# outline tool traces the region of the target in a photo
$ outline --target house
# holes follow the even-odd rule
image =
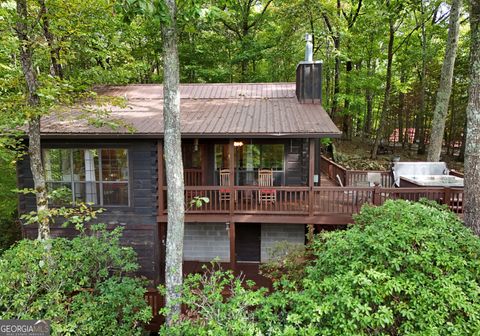
[[[182,150],[184,165],[186,207],[195,196],[208,197],[209,201],[200,208],[190,207],[186,215],[184,256],[186,272],[198,271],[201,264],[216,258],[232,268],[244,268],[247,273],[257,273],[258,263],[268,259],[267,249],[276,241],[284,240],[304,244],[307,224],[339,224],[348,222],[349,215],[340,219],[315,210],[313,188],[320,186],[320,139],[324,137],[339,137],[341,133],[321,106],[321,62],[304,61],[297,66],[297,83],[239,84],[184,84],[180,85],[181,101]],[[108,224],[124,226],[124,241],[138,252],[142,274],[156,283],[162,282],[165,256],[164,248],[167,216],[166,189],[163,155],[162,85],[130,85],[98,88],[99,94],[126,97],[128,107],[112,107],[111,117],[124,123],[119,127],[92,125],[75,110],[67,114],[45,116],[41,123],[43,157],[49,189],[66,188],[72,201],[90,202],[107,210],[99,220]],[[18,163],[18,181],[21,188],[33,186],[28,157]],[[20,195],[20,214],[35,208],[35,197]],[[68,236],[76,233],[72,228],[53,227],[52,236]],[[36,227],[24,226],[26,236],[35,237]]]

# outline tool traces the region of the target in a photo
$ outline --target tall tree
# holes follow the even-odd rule
[[[395,35],[394,16],[395,14],[390,12],[388,20],[389,32],[389,38],[387,54],[387,62],[386,79],[384,95],[384,99],[381,112],[379,124],[374,142],[371,153],[371,158],[376,159],[380,141],[383,136],[384,131],[388,113],[390,108],[390,96],[391,92],[392,72],[392,67],[394,51],[393,50]],[[387,0],[387,8],[391,9],[390,8],[390,0]]]
[[[460,18],[461,0],[453,0],[451,5],[448,36],[447,41],[445,55],[443,63],[439,88],[437,92],[436,104],[432,124],[427,160],[430,161],[439,161],[441,153],[443,139],[450,97],[452,89],[452,82],[458,42],[459,32]]]
[[[44,170],[41,154],[40,127],[41,114],[39,113],[40,107],[40,99],[38,93],[39,86],[36,74],[33,67],[33,53],[32,46],[33,42],[29,34],[28,13],[28,9],[27,0],[16,0],[17,19],[16,30],[19,43],[19,49],[20,59],[28,93],[27,103],[28,117],[28,132],[27,130],[29,145],[28,149],[30,160],[30,167],[32,172],[36,197],[36,202],[38,217],[38,239],[43,240],[50,238],[49,216],[47,216],[48,208],[48,202]]]
[[[470,16],[471,36],[471,61],[469,99],[467,109],[467,129],[465,155],[465,212],[464,217],[466,225],[472,228],[477,235],[480,235],[480,0],[471,0]]]
[[[166,271],[165,275],[166,295],[166,303],[171,307],[171,311],[167,314],[166,319],[168,324],[172,323],[174,316],[180,313],[181,308],[179,300],[181,295],[180,288],[182,281],[183,244],[184,230],[184,191],[183,168],[181,145],[180,118],[179,66],[179,62],[177,46],[177,9],[175,0],[164,0],[167,7],[168,18],[162,25],[164,73],[164,84],[163,88],[164,102],[163,108],[164,122],[164,136],[165,162],[167,182],[168,215],[166,252]]]

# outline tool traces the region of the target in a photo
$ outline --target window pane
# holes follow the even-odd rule
[[[91,203],[95,205],[100,205],[100,192],[99,183],[91,182],[76,182],[75,185],[75,201],[78,202]]]
[[[216,144],[215,147],[215,166],[217,170],[229,168],[228,155],[228,145],[226,144]]]
[[[86,181],[88,182],[93,181],[98,181],[99,179],[98,151],[93,149],[83,150],[85,149],[73,149],[73,166],[74,176],[73,174],[74,181]]]
[[[45,149],[43,152],[43,156],[45,168],[46,181],[62,181],[66,182],[71,181],[71,166],[70,155],[71,151],[68,149]]]
[[[102,175],[103,181],[128,181],[128,164],[127,149],[101,149],[102,167]]]
[[[103,183],[103,205],[123,205],[128,206],[128,183]]]
[[[262,168],[271,168],[275,170],[284,170],[284,144],[267,144],[262,146],[262,157],[261,164]]]

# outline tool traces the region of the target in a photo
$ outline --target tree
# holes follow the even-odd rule
[[[464,215],[465,223],[468,227],[472,228],[477,235],[480,235],[480,0],[472,0],[470,11],[471,39],[470,57],[471,59],[469,98],[467,109],[467,129],[465,155],[465,206]]]
[[[177,11],[175,0],[165,0],[168,15],[168,19],[162,26],[164,73],[164,103],[163,107],[165,162],[167,182],[168,213],[167,230],[165,283],[166,289],[166,302],[172,309],[166,316],[167,324],[171,323],[174,316],[180,314],[181,306],[179,300],[181,296],[180,287],[182,283],[182,272],[184,225],[184,191],[183,168],[181,145],[180,120],[179,64],[177,42],[177,27],[176,23]]]
[[[389,38],[387,56],[386,84],[385,85],[384,98],[379,124],[376,135],[373,147],[372,146],[371,157],[372,159],[376,159],[377,153],[380,143],[380,141],[383,135],[387,118],[387,114],[390,108],[391,81],[392,79],[392,67],[394,50],[393,49],[395,36],[394,13],[388,13]],[[387,8],[391,7],[390,0],[387,0]]]
[[[49,219],[46,213],[48,210],[48,201],[44,170],[41,154],[40,127],[40,99],[38,95],[38,82],[36,74],[33,68],[33,60],[32,41],[29,35],[28,21],[28,13],[27,0],[17,0],[16,5],[18,17],[17,19],[16,30],[19,42],[20,61],[28,92],[28,97],[27,102],[29,113],[27,130],[29,145],[30,167],[32,172],[36,197],[37,212],[39,217],[38,224],[38,240],[44,240],[49,239],[50,235]]]
[[[450,97],[452,89],[452,82],[457,49],[458,43],[460,20],[461,0],[453,0],[452,3],[450,12],[448,36],[444,60],[442,68],[440,84],[439,88],[437,92],[437,97],[432,125],[427,160],[430,161],[439,161],[441,153],[443,139]]]

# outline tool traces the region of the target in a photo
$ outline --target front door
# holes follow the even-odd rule
[[[237,261],[242,262],[248,261],[249,262],[260,262],[261,238],[261,224],[248,224],[240,223],[235,225],[235,241],[236,255]]]

